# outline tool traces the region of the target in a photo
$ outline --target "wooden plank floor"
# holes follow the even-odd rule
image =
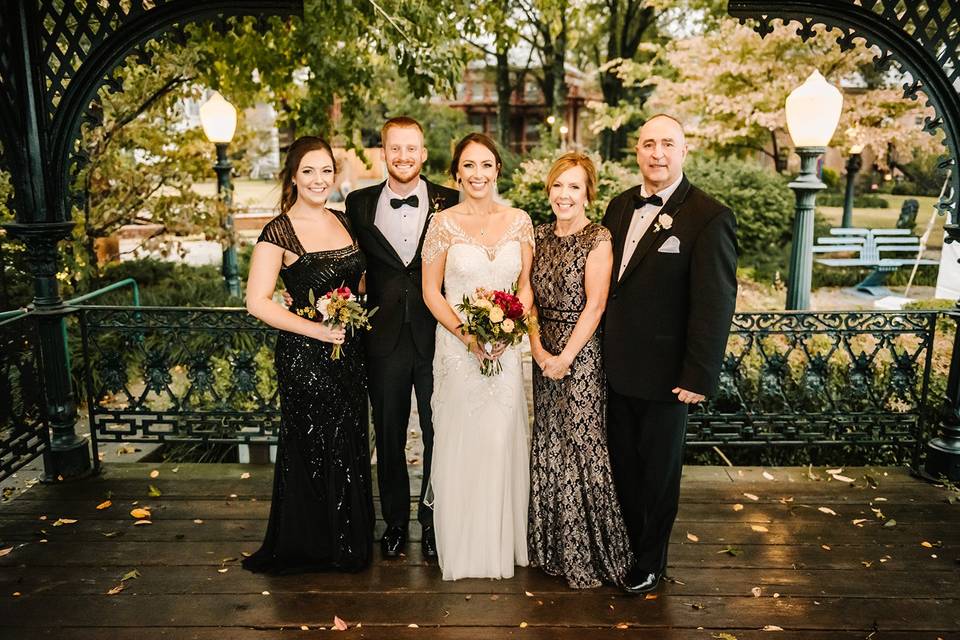
[[[151,640],[157,638],[213,640],[328,637],[336,615],[346,621],[350,638],[479,638],[643,638],[652,640],[793,638],[826,639],[960,639],[960,501],[956,492],[916,480],[900,469],[844,469],[853,484],[832,479],[823,469],[688,467],[685,472],[682,502],[670,552],[670,581],[655,599],[628,596],[611,587],[572,592],[562,580],[522,567],[514,579],[442,582],[436,563],[426,561],[415,542],[399,560],[376,559],[371,569],[358,574],[319,574],[279,577],[249,574],[238,565],[243,554],[256,550],[266,525],[273,469],[267,466],[107,464],[103,476],[74,483],[35,486],[0,506],[0,554],[0,603],[0,639],[40,638]],[[130,509],[151,506],[153,524],[135,526]],[[161,497],[148,496],[150,484],[160,490]],[[139,577],[121,580],[134,569]],[[95,508],[108,499],[112,507]]]

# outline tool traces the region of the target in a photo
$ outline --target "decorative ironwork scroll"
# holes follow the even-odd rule
[[[280,415],[273,359],[276,331],[260,323],[243,309],[87,307],[80,311],[83,340],[83,357],[91,430],[100,440],[242,442],[275,440]]]
[[[771,32],[773,20],[799,23],[798,36],[805,40],[816,34],[819,25],[840,31],[839,45],[844,49],[854,48],[856,40],[861,39],[869,46],[876,46],[880,51],[874,63],[881,70],[895,60],[913,79],[903,87],[905,96],[916,100],[923,92],[936,113],[935,118],[927,118],[923,128],[931,134],[941,128],[945,133],[945,144],[951,156],[941,158],[941,168],[952,168],[951,186],[938,207],[949,215],[948,232],[952,238],[960,240],[960,175],[957,165],[960,149],[960,2],[953,0],[906,1],[902,0],[729,0],[728,12],[742,21],[755,19],[755,30],[762,36]]]
[[[731,443],[763,445],[778,444],[893,444],[917,449],[928,429],[927,400],[937,312],[860,312],[806,313],[746,313],[736,314],[721,373],[719,392],[702,408],[691,414],[688,441],[692,445]]]
[[[22,467],[47,451],[49,447],[49,433],[44,411],[37,341],[37,327],[33,315],[26,315],[0,323],[0,480],[5,479]]]

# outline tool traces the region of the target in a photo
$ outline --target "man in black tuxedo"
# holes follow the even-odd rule
[[[421,248],[430,219],[435,212],[452,206],[459,201],[458,191],[431,183],[419,175],[427,156],[421,125],[411,118],[397,117],[387,121],[382,128],[381,137],[388,176],[384,183],[350,192],[345,201],[346,212],[367,260],[366,289],[368,305],[380,308],[371,319],[372,328],[366,337],[369,389],[376,440],[378,482],[382,512],[387,528],[381,543],[384,554],[392,558],[400,553],[407,538],[411,496],[405,451],[411,406],[411,391],[415,392],[424,449],[422,487],[417,516],[423,528],[422,544],[424,555],[434,558],[436,551],[431,508],[425,506],[423,500],[429,481],[433,440],[431,401],[433,386],[432,366],[436,321],[423,302],[421,286]]]
[[[636,563],[626,579],[625,589],[633,594],[655,590],[666,568],[668,540],[677,513],[688,408],[715,391],[736,302],[737,224],[733,212],[691,184],[682,172],[687,151],[682,125],[671,116],[656,115],[643,124],[637,146],[637,160],[643,179],[642,185],[627,190],[610,201],[603,222],[613,235],[614,265],[604,325],[604,357],[608,386],[608,443],[614,480]]]

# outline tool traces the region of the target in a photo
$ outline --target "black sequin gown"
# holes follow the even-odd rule
[[[245,568],[255,572],[280,573],[333,570],[356,571],[365,568],[371,560],[374,522],[367,425],[366,381],[362,335],[348,333],[339,360],[331,360],[332,344],[281,330],[276,346],[275,361],[280,397],[281,421],[269,524],[262,548],[243,562]],[[281,214],[266,225],[257,242],[270,242],[297,254],[300,258],[280,271],[283,284],[293,299],[292,309],[308,307],[311,288],[317,297],[344,284],[356,292],[366,262],[356,243],[334,250],[305,253],[286,214]],[[344,217],[336,213],[344,226],[350,229]]]

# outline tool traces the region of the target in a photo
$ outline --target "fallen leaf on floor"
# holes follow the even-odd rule
[[[6,556],[7,555],[11,553],[13,549],[13,547],[7,547],[9,548],[0,549],[0,557]]]
[[[151,520],[147,519],[142,519],[134,522],[134,526],[138,526],[151,525],[153,524]]]
[[[870,568],[872,565],[872,561],[861,561],[861,564],[866,568]]]
[[[489,599],[492,601],[496,601],[499,599],[499,595],[495,594],[492,594]]]
[[[658,594],[654,593],[647,593],[644,598],[644,600],[654,600],[658,599]]]
[[[887,500],[887,498],[883,497],[875,497],[873,500],[877,502],[886,502]]]
[[[240,475],[240,479],[249,479],[250,477],[250,473],[248,472],[244,472]]]
[[[762,594],[762,589],[759,587],[753,587],[751,590],[752,595],[755,597],[759,598]]]
[[[523,621],[519,624],[519,628],[524,629],[522,628],[527,628],[528,624],[527,622]]]
[[[178,473],[179,469],[179,467],[174,467],[174,468],[170,470],[174,473]]]
[[[247,558],[251,557],[252,554],[249,552],[244,551],[240,553],[242,557]]]
[[[726,554],[730,556],[735,557],[742,555],[744,553],[741,549],[729,546],[728,546],[723,549],[717,552],[717,554]]]
[[[699,602],[694,602],[696,603],[683,603],[686,604],[695,610],[701,610],[705,609],[705,605]]]
[[[57,527],[65,525],[75,524],[77,521],[76,519],[64,518],[58,518],[51,526]]]
[[[767,527],[762,525],[751,525],[751,529],[755,532],[759,532],[764,533],[769,531]]]
[[[866,473],[864,477],[870,487],[874,489],[878,488],[879,484],[877,480],[868,474]]]
[[[791,496],[789,497],[781,497],[778,501],[782,504],[788,504],[793,502],[794,498]]]
[[[621,622],[616,625],[615,626],[616,629],[620,629],[622,630],[629,629],[629,625],[626,623]]]
[[[855,482],[855,480],[847,476],[838,474],[831,477],[837,481],[851,484]]]
[[[843,468],[838,468],[836,469],[829,469],[825,470],[826,473],[832,476],[833,475],[839,474],[843,472]]]
[[[896,520],[891,518],[891,519],[886,520],[883,525],[883,527],[890,528],[888,527],[893,527],[897,525],[897,521]]]
[[[688,532],[686,535],[687,539],[692,542],[699,542],[699,537],[696,535],[692,533]]]
[[[307,631],[309,630],[309,626],[307,625],[301,625],[300,628],[300,630]]]
[[[864,518],[859,518],[861,519],[854,519],[852,520],[852,524],[856,526],[861,527],[864,525],[862,524],[868,520]]]
[[[738,640],[734,634],[725,632],[722,632],[717,634],[713,634],[713,638],[716,640]]]
[[[415,623],[412,623],[407,625],[408,628],[419,628],[419,625]]]
[[[339,631],[344,631],[348,629],[347,623],[339,617],[335,616],[333,624],[333,629]]]
[[[767,471],[763,471],[762,473],[762,477],[768,480],[775,480],[775,477]]]
[[[743,493],[743,496],[753,501],[758,501],[759,497],[751,493]]]
[[[142,576],[138,570],[135,569],[128,572],[121,577],[121,582],[126,582],[126,581],[138,578]]]
[[[270,595],[270,592],[265,590],[265,591],[260,592],[262,593],[260,594],[266,596]]]
[[[836,516],[838,515],[834,510],[828,507],[822,507],[822,506],[818,508],[818,511],[825,514]]]
[[[106,591],[107,595],[115,595],[119,593],[125,589],[127,585],[121,583]]]
[[[21,592],[14,592],[10,595],[12,595],[12,597],[19,597],[22,595]]]
[[[732,509],[736,512],[743,510],[744,506],[738,503],[733,505]]]
[[[831,551],[831,547],[829,545],[823,544],[822,543],[821,548],[827,551]]]
[[[111,500],[107,500],[103,502],[102,502],[96,506],[97,511],[98,510],[103,510],[111,507],[112,506],[112,502]]]
[[[931,543],[927,541],[924,541],[920,543],[921,545],[922,546],[926,548],[933,548],[934,545]]]
[[[526,591],[524,592],[527,597],[534,597],[534,595],[533,593],[529,591]]]
[[[160,490],[155,486],[151,484],[148,488],[148,497],[160,497],[162,494]]]
[[[464,596],[464,600],[468,601],[472,599],[472,595],[470,594],[468,594]]]
[[[776,625],[765,625],[762,629],[762,631],[781,631],[785,630],[783,628]]]
[[[221,568],[217,570],[217,572],[222,574],[228,572],[228,568]]]
[[[115,531],[110,531],[112,532],[105,532],[101,533],[102,536],[106,538],[111,538],[117,536],[119,532]]]
[[[145,508],[136,508],[130,511],[131,516],[136,519],[142,519],[149,518],[151,515],[150,510]]]
[[[205,522],[201,519],[195,519],[194,518],[193,523],[199,525],[204,523]]]

